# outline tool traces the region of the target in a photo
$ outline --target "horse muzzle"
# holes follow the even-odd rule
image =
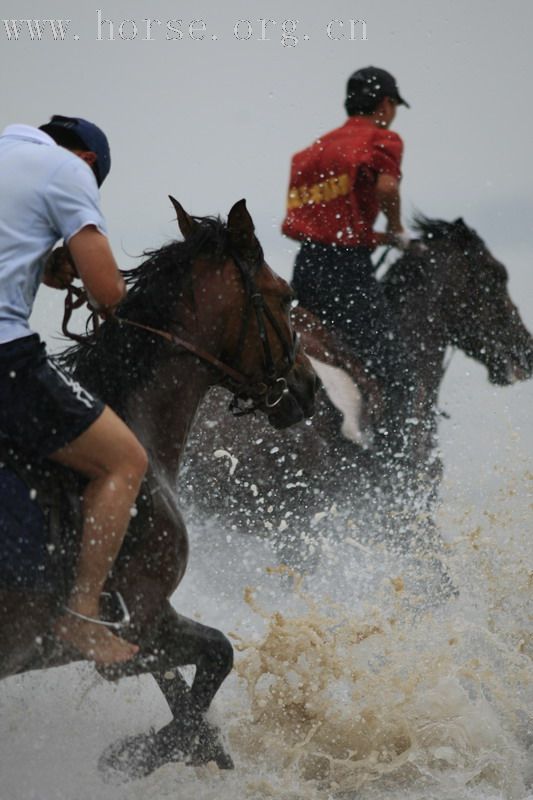
[[[315,408],[315,397],[320,385],[320,381],[307,358],[303,356],[299,356],[295,365],[283,380],[284,387],[279,379],[270,389],[266,397],[264,407],[270,424],[277,429],[286,428],[312,416]]]
[[[533,375],[533,342],[528,342],[527,346],[519,349],[516,348],[508,354],[503,354],[494,362],[488,366],[489,376],[490,382],[496,385],[505,386],[530,379]]]

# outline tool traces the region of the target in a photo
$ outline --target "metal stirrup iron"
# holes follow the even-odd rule
[[[115,597],[119,604],[122,615],[122,620],[115,622],[107,621],[87,616],[75,611],[67,606],[64,607],[64,611],[68,614],[74,617],[90,623],[95,624],[109,628],[113,630],[119,631],[128,626],[131,621],[131,616],[124,600],[120,592],[116,591],[110,593],[102,593],[101,597]]]

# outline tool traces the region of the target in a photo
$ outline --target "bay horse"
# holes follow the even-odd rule
[[[317,381],[309,362],[300,350],[290,322],[291,289],[266,263],[244,200],[233,205],[225,225],[219,218],[191,216],[171,197],[184,239],[148,253],[147,261],[124,274],[129,291],[113,318],[59,357],[72,376],[117,411],[137,435],[150,455],[150,467],[125,541],[107,585],[101,618],[119,617],[117,603],[128,611],[129,623],[121,628],[121,635],[139,645],[139,654],[130,662],[97,669],[109,679],[150,672],[163,692],[174,719],[163,730],[119,742],[102,755],[101,768],[126,770],[133,776],[145,775],[165,762],[178,759],[195,765],[213,760],[223,769],[233,766],[215,729],[204,718],[213,698],[232,666],[233,648],[220,631],[178,615],[169,600],[185,573],[188,556],[187,532],[176,501],[177,475],[192,421],[202,399],[211,386],[220,384],[233,395],[233,406],[259,410],[280,430],[312,414]],[[67,664],[80,658],[52,634],[53,624],[70,592],[80,530],[78,477],[50,462],[27,465],[25,457],[10,451],[0,473],[0,677]],[[180,674],[179,667],[192,664],[197,668],[191,687]],[[65,526],[49,538],[59,515]],[[66,504],[61,489],[70,487]]]
[[[531,377],[533,370],[533,341],[509,295],[506,268],[493,256],[477,233],[460,219],[450,222],[420,217],[415,224],[421,238],[391,265],[382,280],[388,303],[411,355],[409,381],[411,402],[389,409],[381,401],[380,388],[338,336],[304,308],[295,308],[292,321],[323,385],[312,421],[294,427],[282,438],[266,428],[261,419],[248,418],[239,428],[221,414],[221,398],[214,393],[202,408],[189,442],[189,456],[182,470],[184,497],[203,514],[214,515],[220,523],[272,537],[281,526],[279,539],[284,547],[303,532],[313,541],[310,521],[340,499],[339,506],[349,505],[364,537],[365,523],[371,537],[383,535],[390,542],[405,536],[409,548],[418,531],[438,548],[440,540],[430,517],[442,473],[437,436],[439,416],[438,396],[452,349],[458,349],[487,367],[489,382],[502,386]],[[387,445],[387,436],[392,424],[400,426],[401,442],[393,451]],[[188,472],[203,482],[202,490],[187,497]],[[234,467],[229,475],[227,458],[213,458],[213,452],[232,456]]]

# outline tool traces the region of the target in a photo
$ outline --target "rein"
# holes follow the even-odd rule
[[[237,383],[247,384],[248,380],[244,375],[223,362],[213,355],[194,344],[175,335],[175,334],[124,318],[116,317],[116,321],[120,324],[126,324],[146,331],[161,337],[167,341],[177,346],[187,350],[202,360],[210,363]]]
[[[291,343],[287,342],[274,315],[256,286],[247,264],[234,255],[233,260],[241,275],[248,300],[237,347],[236,362],[240,362],[250,324],[250,310],[254,311],[263,350],[265,370],[265,381],[252,384],[248,376],[231,366],[197,345],[170,332],[128,319],[114,316],[113,320],[119,324],[126,324],[160,337],[177,347],[187,350],[201,360],[209,364],[225,376],[234,394],[230,409],[236,417],[252,413],[261,406],[259,399],[263,397],[265,406],[270,409],[278,405],[288,390],[286,378],[277,374],[265,322],[266,318],[280,341],[287,361],[287,373],[295,363],[296,347],[296,339]],[[100,323],[98,315],[88,302],[86,292],[81,288],[70,285],[67,290],[62,327],[63,335],[80,343],[87,344],[87,337],[70,332],[68,326],[73,311],[86,304],[91,313],[87,323],[88,329],[92,322],[93,329],[92,334],[95,338],[99,334]],[[245,395],[252,397],[252,402],[245,407],[239,405]],[[270,394],[276,387],[277,397]]]
[[[385,261],[389,253],[392,249],[392,245],[387,245],[384,250],[374,265],[373,269],[376,273]]]
[[[92,335],[96,335],[99,332],[100,322],[98,315],[90,305],[85,290],[71,284],[66,288],[67,293],[65,298],[64,307],[64,312],[61,331],[65,337],[82,344],[87,344],[87,337],[69,331],[68,327],[73,311],[79,309],[85,304],[90,311],[90,315],[87,322],[87,330],[91,322],[93,327]]]

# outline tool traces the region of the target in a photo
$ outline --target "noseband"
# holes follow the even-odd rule
[[[263,406],[269,409],[275,408],[289,390],[285,376],[292,368],[295,362],[297,343],[296,335],[289,343],[285,337],[274,315],[257,286],[253,275],[253,271],[246,262],[236,256],[231,257],[241,276],[245,290],[246,302],[235,358],[235,367],[226,363],[194,343],[180,337],[173,333],[118,316],[113,316],[113,321],[135,327],[160,337],[177,347],[184,349],[215,368],[223,376],[220,382],[234,394],[229,408],[236,417],[252,413]],[[255,317],[263,350],[264,376],[260,381],[255,381],[238,369],[249,332],[252,313]],[[72,311],[87,302],[87,296],[84,290],[72,285],[68,287],[62,329],[64,335],[76,341],[87,344],[88,338],[69,332],[68,325]],[[276,369],[266,323],[268,321],[281,344],[286,362],[286,367],[281,375]],[[93,335],[97,335],[99,328],[99,318],[90,306],[92,313]]]

